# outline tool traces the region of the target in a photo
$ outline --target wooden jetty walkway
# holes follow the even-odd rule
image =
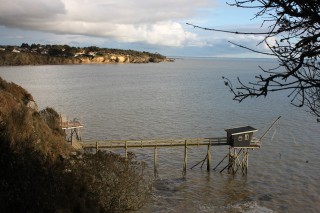
[[[217,165],[214,170],[226,159],[228,159],[228,164],[219,172],[222,172],[226,169],[234,174],[238,171],[239,167],[241,169],[243,174],[247,174],[249,150],[257,149],[261,147],[263,137],[267,134],[272,127],[280,118],[280,115],[272,124],[264,134],[258,139],[253,138],[253,132],[258,131],[250,126],[239,127],[225,130],[227,133],[227,137],[199,138],[166,139],[136,140],[103,140],[81,141],[81,129],[83,126],[81,122],[61,122],[61,127],[66,131],[66,140],[70,142],[75,149],[80,149],[84,150],[89,149],[95,149],[97,153],[101,149],[123,149],[125,152],[125,158],[128,158],[128,150],[131,148],[154,148],[154,174],[157,175],[157,158],[158,148],[173,147],[184,147],[184,157],[183,174],[186,175],[187,165],[187,159],[188,147],[203,146],[207,146],[207,153],[205,158],[191,168],[191,169],[201,163],[207,162],[207,170],[210,171],[211,167],[211,146],[229,146],[229,152]]]
[[[192,146],[215,145],[217,146],[222,145],[228,145],[227,142],[227,138],[225,137],[220,137],[216,138],[197,138],[175,139],[163,139],[141,140],[105,140],[89,141],[85,141],[81,143],[84,149],[89,148],[96,148],[100,149],[101,148],[144,148],[163,147],[167,147],[184,146],[187,144],[188,146]]]
[[[97,151],[101,149],[124,149],[125,153],[125,158],[129,157],[128,156],[128,152],[129,148],[154,148],[154,173],[156,177],[157,171],[157,158],[158,148],[173,147],[184,147],[184,155],[183,174],[186,175],[187,167],[187,159],[188,147],[207,146],[207,153],[206,158],[199,162],[202,163],[207,162],[207,170],[210,171],[211,167],[211,146],[228,146],[230,145],[227,140],[227,137],[218,137],[214,138],[195,138],[173,139],[163,139],[141,140],[107,140],[87,141],[79,142],[82,146],[83,149],[94,149]],[[243,147],[238,147],[236,148],[242,150],[237,154],[228,153],[238,159],[239,165],[235,160],[234,162],[234,174],[239,167],[246,173],[248,165],[247,149],[255,149],[260,148],[260,141],[256,140],[257,141],[252,140],[249,146]],[[238,158],[242,155],[240,154],[245,150],[245,159],[239,160]]]

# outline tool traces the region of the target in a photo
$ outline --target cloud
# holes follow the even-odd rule
[[[255,34],[249,35],[230,33],[226,33],[214,31],[207,30],[195,29],[198,31],[197,36],[194,40],[198,40],[195,46],[204,48],[206,53],[209,53],[209,56],[233,56],[237,55],[240,57],[250,54],[252,55],[258,55],[255,57],[265,57],[264,55],[260,55],[249,50],[236,45],[240,45],[256,51],[266,53],[271,53],[269,48],[264,41],[265,37],[262,35]],[[251,33],[258,33],[267,31],[267,29],[260,27],[260,24],[252,24],[244,23],[241,25],[229,25],[213,27],[213,28],[222,30],[244,32]],[[271,37],[266,40],[272,47],[275,43],[276,38]],[[210,47],[214,51],[207,51]],[[192,32],[195,32],[194,28]]]
[[[17,44],[22,42],[72,44],[77,46],[90,45],[117,48],[131,48],[166,53],[172,55],[224,56],[235,55],[242,56],[250,52],[229,43],[229,41],[263,52],[269,51],[266,44],[255,46],[264,38],[260,36],[237,35],[208,31],[197,29],[185,24],[187,22],[201,25],[205,27],[213,26],[214,28],[247,32],[259,32],[264,31],[260,24],[247,22],[241,19],[242,15],[237,15],[241,21],[228,14],[217,5],[216,1],[200,0],[196,1],[186,0],[136,0],[132,1],[126,0],[16,0],[8,1],[0,0],[0,37],[3,42],[9,44]],[[275,38],[268,39],[269,44],[274,44]]]
[[[42,22],[46,23],[47,21],[51,20],[51,21],[56,19],[58,15],[67,14],[63,2],[58,0],[54,1],[32,0],[27,1],[23,0],[16,0],[10,1],[0,0],[1,7],[0,10],[0,23],[6,26],[23,27],[34,26],[32,25],[38,24]]]
[[[196,33],[185,30],[180,20],[186,19],[195,16],[199,8],[207,8],[215,5],[206,0],[191,1],[179,0],[172,1],[170,0],[137,0],[133,1],[123,0],[42,0],[11,0],[13,1],[0,0],[0,24],[7,27],[61,34],[70,34],[92,36],[100,37],[113,40],[120,42],[142,42],[154,45],[163,45],[177,47],[190,44],[198,44],[200,43]]]

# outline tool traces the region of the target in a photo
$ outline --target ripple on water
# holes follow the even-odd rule
[[[83,139],[132,139],[206,137],[225,136],[224,129],[236,126],[250,125],[259,129],[256,135],[260,136],[275,117],[282,116],[279,125],[267,135],[260,150],[250,151],[248,176],[243,178],[240,173],[234,177],[227,174],[220,174],[218,170],[209,174],[198,166],[191,170],[189,168],[204,158],[206,154],[206,149],[188,148],[188,169],[186,179],[182,181],[183,149],[158,149],[159,180],[155,182],[153,197],[140,212],[273,212],[317,212],[320,208],[320,189],[319,185],[320,167],[319,124],[300,108],[291,107],[285,93],[275,93],[266,98],[246,100],[240,104],[232,100],[232,95],[223,84],[222,75],[234,80],[238,76],[244,81],[251,79],[255,73],[259,72],[259,64],[263,67],[270,66],[273,62],[269,60],[225,59],[184,59],[174,63],[113,65],[0,67],[0,77],[19,84],[27,89],[34,97],[40,108],[51,106],[60,112],[73,117],[80,117],[85,124]],[[138,159],[146,161],[152,174],[153,168],[153,150],[134,149]],[[212,164],[216,165],[227,152],[227,147],[212,147]]]

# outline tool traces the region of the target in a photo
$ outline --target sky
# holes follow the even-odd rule
[[[0,0],[0,45],[19,45],[23,43],[34,44],[65,44],[78,47],[93,46],[104,48],[115,48],[154,52],[169,56],[219,57],[261,57],[261,56],[231,44],[227,41],[235,42],[262,51],[267,51],[266,45],[255,46],[264,38],[260,36],[245,35],[236,35],[202,30],[186,24],[191,23],[203,27],[252,32],[261,30],[262,20],[252,19],[256,11],[228,6],[225,1],[234,2],[232,0],[124,0],[11,0]]]

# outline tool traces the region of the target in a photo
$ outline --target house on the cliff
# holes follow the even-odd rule
[[[18,49],[15,48],[11,51],[14,53],[19,53],[22,52]]]
[[[84,49],[83,51],[75,53],[74,57],[81,56],[81,55],[85,55],[86,54]]]
[[[90,52],[87,53],[87,54],[92,56],[96,56],[97,52],[90,51]]]

